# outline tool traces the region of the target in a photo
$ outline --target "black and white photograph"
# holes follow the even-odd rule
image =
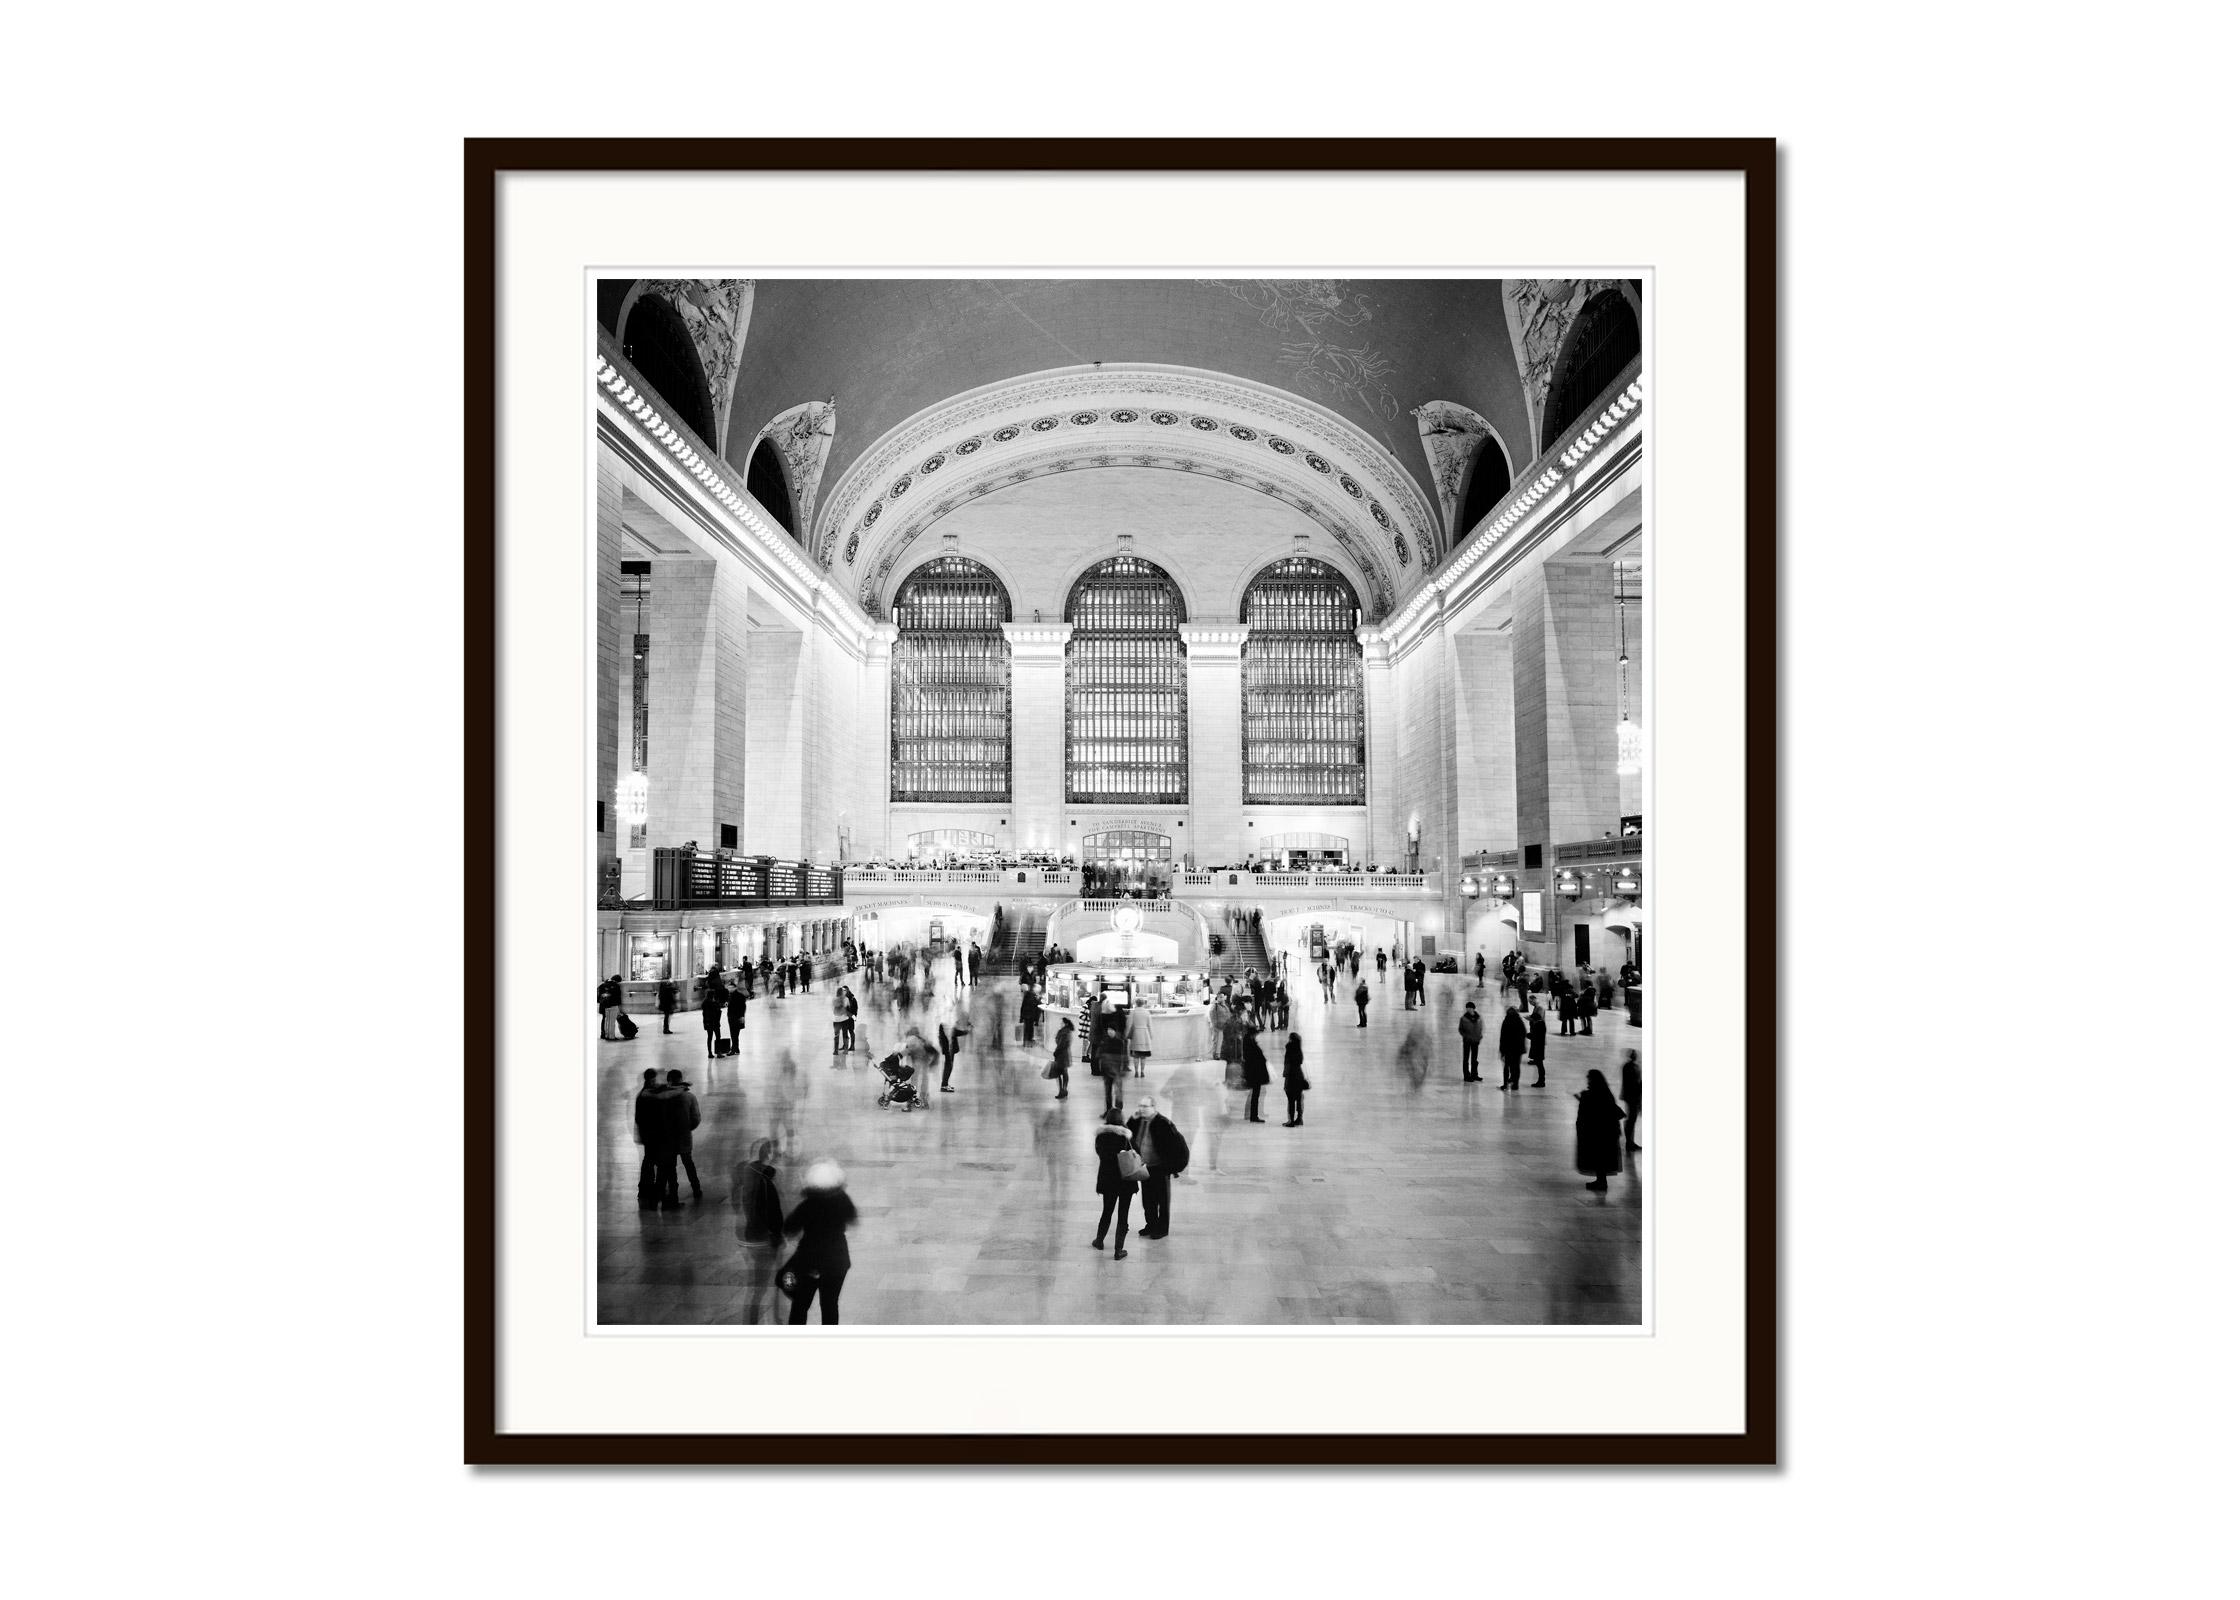
[[[1642,1221],[1656,1172],[1654,527],[1649,499],[1654,279],[1621,263],[1590,269],[1442,277],[810,277],[678,267],[588,280],[593,751],[585,808],[586,1062],[598,1329],[749,1333],[792,1327],[1643,1328],[1652,1275]]]

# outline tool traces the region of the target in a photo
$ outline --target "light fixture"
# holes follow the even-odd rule
[[[1500,873],[1492,877],[1490,891],[1496,897],[1507,898],[1513,897],[1515,893],[1515,882],[1512,874]]]
[[[1558,872],[1555,884],[1555,892],[1575,901],[1583,893],[1583,883],[1578,873],[1571,869],[1563,869]]]
[[[1631,722],[1628,712],[1629,664],[1624,563],[1613,563],[1618,646],[1617,664],[1619,669],[1621,716],[1617,728],[1617,750],[1616,773],[1621,776],[1634,776],[1641,773],[1645,754],[1645,733],[1642,727]]]
[[[1480,896],[1481,888],[1478,879],[1474,876],[1466,876],[1461,880],[1460,891],[1464,898],[1474,900]]]

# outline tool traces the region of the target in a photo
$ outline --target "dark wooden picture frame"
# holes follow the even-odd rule
[[[476,139],[465,142],[465,601],[466,939],[469,950],[499,949],[498,820],[499,185],[508,174],[573,172],[874,171],[911,173],[1358,172],[1738,173],[1744,181],[1745,316],[1746,802],[1750,815],[1743,905],[1752,937],[1771,960],[1776,913],[1776,250],[1774,141],[1737,139],[1235,140],[774,140]],[[705,1434],[524,1434],[499,1429],[499,1038],[503,1004],[468,1009],[465,1058],[465,1459],[472,1464],[1286,1464],[1771,1464],[1777,1459],[1776,983],[1755,980],[1745,988],[1745,1427],[1735,1434]]]

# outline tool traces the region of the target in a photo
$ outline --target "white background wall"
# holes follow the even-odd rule
[[[461,130],[817,134],[835,125],[832,80],[768,66],[829,57],[831,13],[770,11],[715,42],[648,29],[606,6],[303,12],[275,30],[235,12],[27,12],[9,122],[33,150],[10,174],[29,240],[5,265],[19,306],[9,418],[63,466],[118,447],[101,472],[19,473],[11,525],[101,548],[101,602],[27,606],[7,645],[18,683],[54,686],[33,766],[1,799],[16,840],[99,839],[145,837],[148,773],[170,774],[166,833],[191,841],[312,817],[355,850],[346,962],[364,993],[416,997],[343,1030],[280,999],[117,1052],[100,1014],[36,992],[19,998],[9,1056],[41,1088],[5,1171],[14,1282],[10,1577],[25,1594],[153,1595],[196,1573],[231,1595],[630,1595],[643,1589],[1041,1596],[1153,1570],[1178,1593],[1815,1595],[2208,1594],[2229,1583],[2230,1177],[2216,1130],[2230,1040],[2213,981],[2146,1016],[2009,941],[1897,996],[1890,963],[1948,959],[1884,867],[1996,834],[2014,874],[2052,874],[2083,841],[2181,839],[2214,814],[2230,647],[2187,603],[2234,589],[2216,480],[2139,454],[2163,428],[2222,441],[2232,335],[2198,269],[2223,257],[2229,20],[2213,9],[2146,3],[2113,29],[2097,14],[1897,5],[1873,16],[1774,5],[1620,9],[1583,24],[1493,10],[1392,27],[1361,9],[1193,14],[1185,33],[1057,12],[943,41],[908,17],[847,16],[847,132],[1072,133],[1124,83],[1126,129],[1195,134],[1780,133],[1784,165],[1784,788],[1792,873],[1783,1064],[1783,1468],[1763,1472],[1257,1473],[890,1473],[470,1472],[459,1466],[457,933],[459,148]],[[199,962],[154,962],[139,1011],[206,1017]],[[80,856],[43,845],[24,859],[19,906],[70,905]],[[250,415],[213,495],[214,425]],[[49,931],[23,915],[7,925],[17,971]],[[2231,885],[2189,845],[2185,870],[2213,904]],[[2235,970],[2229,925],[2198,950],[2205,975]],[[212,738],[228,706],[264,732]],[[2142,1020],[2158,1038],[2110,1065]]]

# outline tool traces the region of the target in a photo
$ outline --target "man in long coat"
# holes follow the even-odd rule
[[[1509,1005],[1502,1020],[1498,1041],[1498,1049],[1502,1062],[1502,1090],[1521,1088],[1521,1063],[1528,1044],[1528,1029],[1514,1005]]]

